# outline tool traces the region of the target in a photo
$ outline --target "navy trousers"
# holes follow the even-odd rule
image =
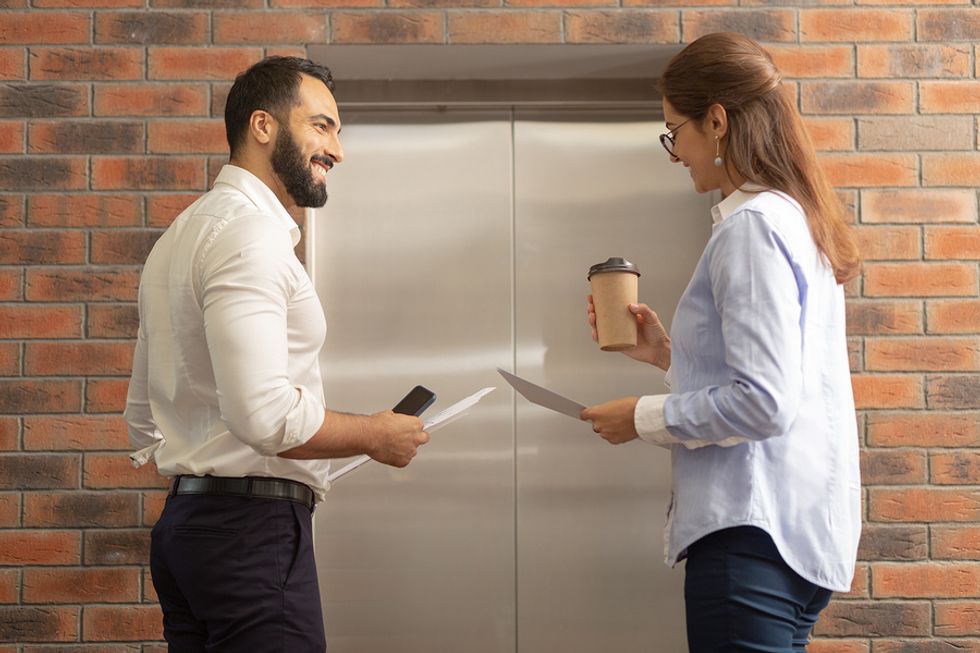
[[[829,602],[832,592],[805,580],[785,564],[769,535],[763,530],[752,527],[735,527],[709,534],[690,547],[686,564],[685,595],[689,653],[804,653],[811,630],[820,612]]]
[[[162,514],[151,534],[151,574],[164,614],[164,635],[171,653],[211,652],[286,653],[322,653],[326,649],[319,592],[313,552],[311,510],[304,505],[285,500],[205,495],[178,495],[169,497]]]

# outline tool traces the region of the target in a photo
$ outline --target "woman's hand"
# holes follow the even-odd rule
[[[627,397],[583,409],[579,417],[585,421],[591,421],[593,430],[611,444],[621,444],[637,438],[638,434],[635,429],[634,418],[635,408],[639,397]]]
[[[636,319],[637,327],[637,345],[621,352],[634,359],[652,364],[666,371],[670,365],[671,353],[669,336],[656,313],[645,304],[630,304],[629,309]],[[598,337],[596,325],[596,315],[592,295],[588,295],[588,317],[593,341],[598,342]]]

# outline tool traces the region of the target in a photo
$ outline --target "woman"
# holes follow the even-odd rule
[[[803,652],[812,627],[833,592],[850,589],[861,523],[857,436],[845,333],[843,283],[858,274],[859,254],[834,192],[822,174],[792,96],[767,53],[749,37],[721,32],[699,38],[672,59],[660,81],[667,132],[660,139],[672,160],[688,168],[697,192],[720,190],[725,199],[712,208],[713,232],[677,309],[669,337],[653,310],[642,304],[629,306],[637,321],[638,345],[625,354],[668,371],[670,394],[624,398],[585,409],[582,415],[604,439],[615,444],[638,438],[672,449],[673,496],[666,527],[667,563],[686,558],[685,597],[690,653],[748,651]],[[589,297],[589,319],[595,340],[595,311]]]

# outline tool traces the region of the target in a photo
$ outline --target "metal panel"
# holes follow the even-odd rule
[[[574,114],[559,122],[521,113],[515,127],[516,303],[517,372],[588,405],[624,396],[664,392],[662,372],[620,354],[603,352],[591,341],[585,317],[588,267],[611,256],[624,256],[641,269],[640,296],[668,322],[710,231],[707,199],[695,196],[682,166],[671,166],[657,140],[663,124],[603,114],[607,123]],[[682,572],[663,565],[662,529],[669,496],[669,453],[637,440],[615,448],[598,438],[587,425],[518,401],[517,414],[518,651],[531,653],[655,650],[664,653],[686,651],[682,593]]]
[[[328,339],[322,356],[327,402],[332,409],[369,413],[391,407],[415,384],[424,384],[439,395],[431,414],[484,386],[499,384],[494,368],[512,363],[511,208],[511,114],[506,112],[461,114],[456,120],[438,112],[379,115],[344,113],[344,143],[349,158],[330,173],[330,201],[317,214],[314,242],[315,280],[328,320]],[[509,392],[491,393],[472,414],[437,433],[408,468],[401,470],[370,463],[338,481],[316,513],[316,546],[328,637],[332,653],[431,653],[435,651],[505,652],[514,650],[513,404]]]

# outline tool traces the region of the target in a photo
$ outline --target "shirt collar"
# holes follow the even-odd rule
[[[215,179],[215,187],[219,184],[227,184],[237,189],[256,205],[260,210],[274,218],[279,225],[289,231],[293,246],[297,245],[300,239],[300,231],[295,221],[269,187],[260,179],[252,173],[245,169],[231,164],[225,164]]]
[[[713,226],[717,226],[725,219],[731,215],[740,206],[759,193],[768,189],[764,186],[750,182],[745,182],[742,186],[711,208]]]

